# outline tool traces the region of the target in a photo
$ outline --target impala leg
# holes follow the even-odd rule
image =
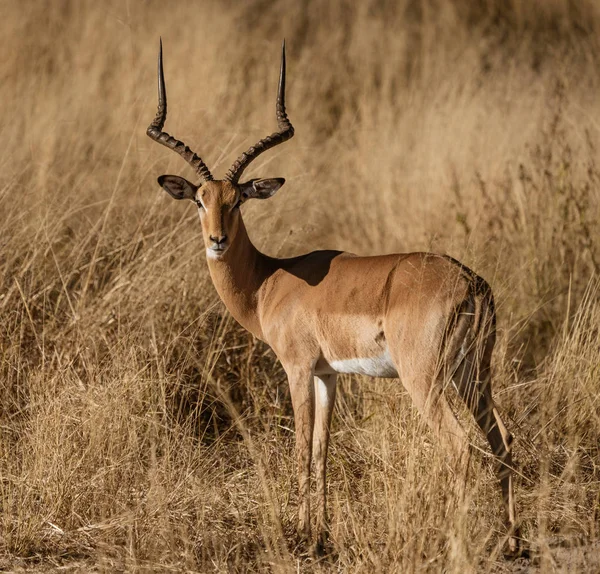
[[[405,368],[401,373],[401,380],[411,397],[413,403],[420,412],[428,425],[436,435],[451,452],[452,459],[457,461],[460,469],[465,464],[468,456],[468,442],[466,434],[452,410],[444,394],[441,379],[424,373],[433,371],[433,369],[418,368],[409,370]]]
[[[512,465],[512,437],[502,420],[494,404],[488,384],[481,394],[474,410],[475,419],[486,436],[496,460],[496,472],[500,482],[509,532],[508,546],[510,554],[517,554],[519,550],[518,532],[516,527],[515,504]]]
[[[310,541],[310,473],[312,453],[312,444],[315,414],[315,399],[312,369],[293,369],[288,372],[288,377],[294,414],[296,437],[296,452],[298,472],[299,503],[298,510],[298,533],[304,541]]]
[[[315,390],[315,421],[313,443],[313,453],[315,461],[317,501],[317,521],[316,526],[317,530],[316,553],[322,555],[326,543],[327,535],[326,484],[326,469],[330,432],[330,425],[335,402],[336,388],[336,375],[322,375],[314,378]]]
[[[493,334],[488,337],[478,369],[474,366],[477,362],[475,350],[467,355],[459,371],[460,382],[459,391],[473,415],[478,425],[486,436],[496,461],[495,468],[500,483],[509,535],[508,542],[509,554],[516,555],[519,551],[519,535],[516,523],[516,516],[512,464],[512,444],[513,438],[502,420],[493,400],[491,388],[491,355],[494,343],[494,338]]]

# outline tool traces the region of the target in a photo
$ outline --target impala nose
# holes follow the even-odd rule
[[[211,236],[213,235],[209,236],[209,237],[212,242],[218,246],[220,246],[224,244],[227,240],[227,236],[225,235],[219,237]]]

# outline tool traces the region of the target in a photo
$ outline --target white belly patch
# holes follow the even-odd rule
[[[366,358],[358,358],[330,361],[329,365],[336,373],[355,374],[360,374],[377,377],[390,378],[396,378],[399,376],[387,348],[384,353],[378,356]]]

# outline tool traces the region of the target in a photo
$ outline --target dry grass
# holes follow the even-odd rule
[[[600,168],[597,163],[600,134],[600,11],[592,1],[374,0],[354,5],[317,0],[264,2],[55,1],[21,2],[5,0],[2,8],[0,82],[2,152],[0,182],[0,568],[97,570],[422,572],[597,571],[600,536],[600,226]],[[325,564],[304,560],[295,549],[295,480],[291,408],[283,372],[268,348],[253,340],[228,317],[209,282],[195,208],[170,201],[154,182],[161,172],[191,174],[180,158],[148,140],[144,132],[155,111],[155,59],[159,34],[163,37],[170,102],[169,131],[199,151],[213,171],[221,175],[243,148],[272,130],[279,43],[285,35],[289,51],[288,108],[298,136],[254,163],[248,175],[285,176],[289,183],[272,201],[244,208],[252,237],[272,255],[288,255],[328,246],[366,253],[431,249],[455,255],[490,280],[498,300],[500,329],[494,365],[496,396],[517,438],[518,508],[535,560],[515,565],[503,561],[501,505],[487,456],[474,464],[465,501],[454,495],[457,478],[397,382],[342,377],[333,430],[329,484],[333,555]]]

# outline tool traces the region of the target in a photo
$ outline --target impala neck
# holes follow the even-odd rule
[[[216,289],[220,297],[233,317],[246,329],[262,341],[263,335],[257,311],[258,303],[258,291],[267,277],[273,272],[275,260],[262,254],[252,243],[249,237],[243,221],[240,214],[239,227],[233,242],[222,258],[218,259],[207,258],[210,274]]]

